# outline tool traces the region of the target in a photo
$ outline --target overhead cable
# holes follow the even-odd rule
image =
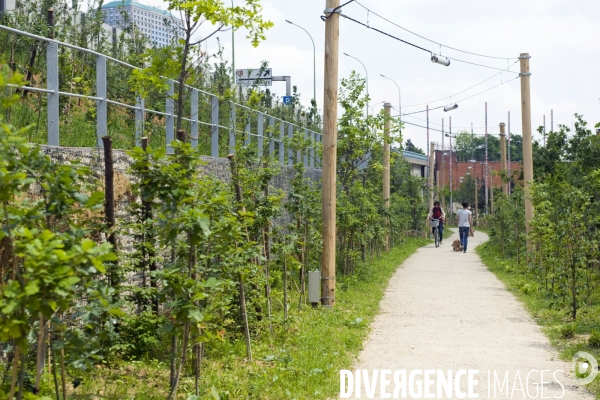
[[[415,104],[409,105],[403,105],[404,108],[406,108],[424,105],[435,103],[444,100],[449,99],[465,92],[486,82],[501,74],[504,70],[500,72],[499,72],[484,80],[468,88],[453,94],[452,95],[437,99],[432,101]],[[506,70],[518,62],[517,60],[516,62],[509,66]]]
[[[408,29],[403,27],[396,23],[376,13],[360,3],[360,2],[356,1],[356,4],[360,6],[369,12],[391,24],[397,27],[418,37],[430,42],[446,48],[467,54],[482,57],[496,59],[516,59],[516,57],[503,57],[491,56],[485,55],[463,50],[449,46],[427,38]]]
[[[350,17],[344,14],[340,15],[345,18],[363,26],[369,29],[371,29],[380,33],[387,36],[404,43],[429,53],[433,56],[434,54],[433,52],[429,50],[409,42],[382,31],[376,28],[374,28],[368,25]]]
[[[381,30],[359,21],[346,15],[341,12],[340,16],[352,21],[365,27],[372,30],[404,43],[419,49],[430,53],[432,57],[437,54],[432,51],[397,37]],[[442,56],[446,59],[464,63],[485,68],[515,73],[519,73],[517,72],[509,71],[501,68],[493,67],[471,62],[445,56]]]

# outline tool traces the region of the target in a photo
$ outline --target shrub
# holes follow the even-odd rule
[[[575,332],[576,328],[576,324],[574,323],[567,323],[569,324],[565,324],[560,327],[560,331],[561,337],[566,339],[574,337]]]
[[[588,341],[589,346],[594,347],[600,347],[600,331],[595,330],[593,331],[592,331]]]

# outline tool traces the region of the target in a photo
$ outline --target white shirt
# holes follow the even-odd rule
[[[469,218],[472,214],[470,210],[466,209],[461,209],[457,211],[458,219],[458,226],[461,227],[470,227]]]

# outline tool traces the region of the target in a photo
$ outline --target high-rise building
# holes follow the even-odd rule
[[[176,38],[183,38],[184,32],[181,19],[177,18],[168,11],[145,5],[132,0],[122,0],[107,3],[102,6],[102,12],[104,16],[104,22],[109,25],[117,28],[124,29],[133,25],[141,32],[147,36],[152,44],[158,47],[163,47],[169,44]]]

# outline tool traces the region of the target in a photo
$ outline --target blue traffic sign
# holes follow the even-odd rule
[[[292,96],[283,96],[282,99],[282,101],[284,105],[288,105],[292,104]]]

